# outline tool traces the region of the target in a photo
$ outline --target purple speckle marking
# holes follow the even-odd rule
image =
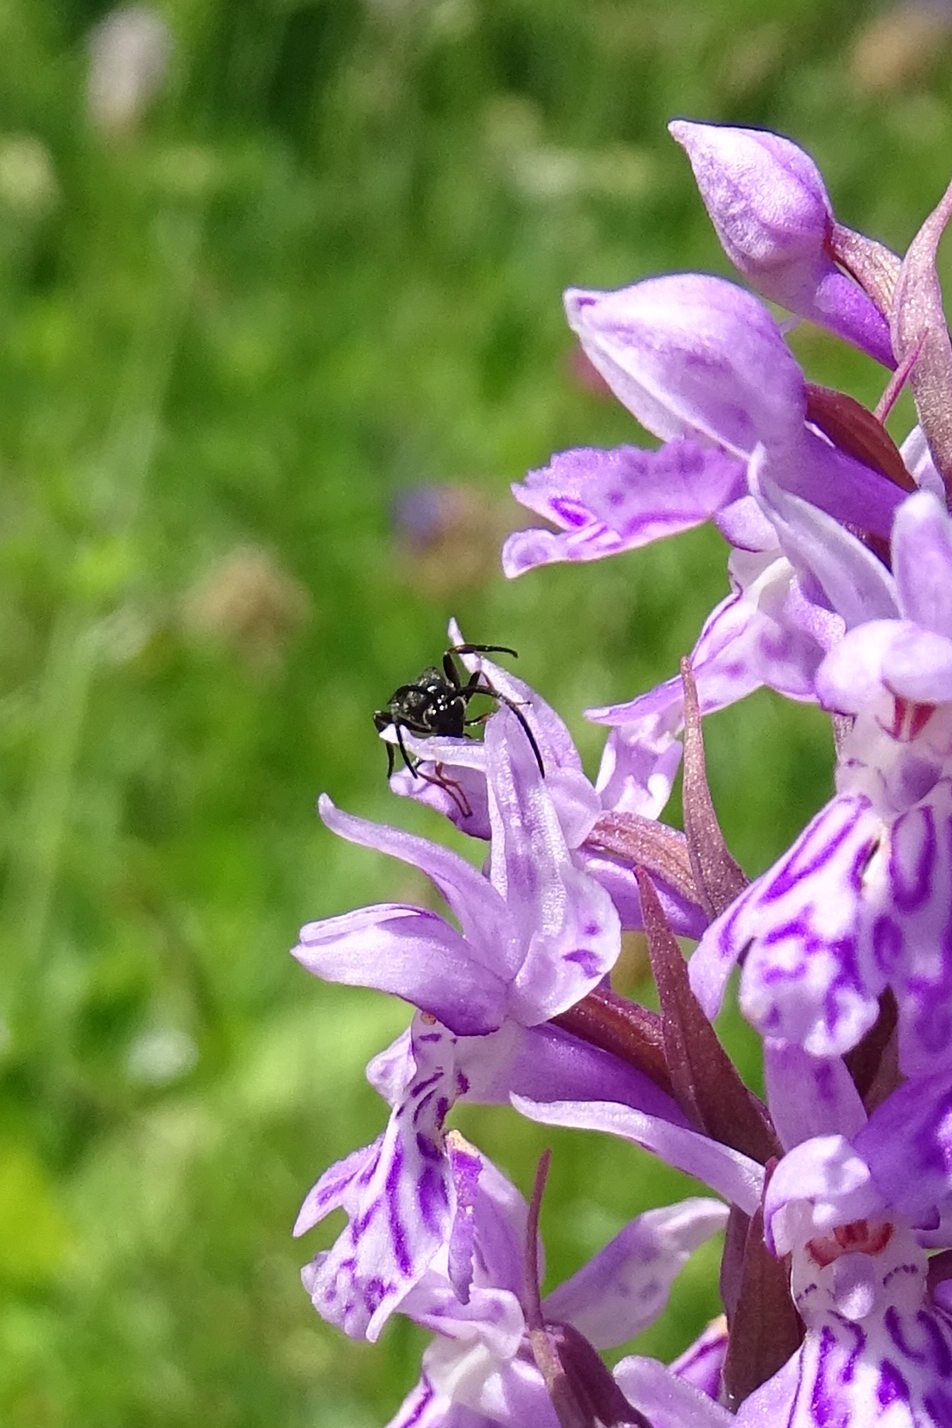
[[[930,807],[922,807],[910,811],[897,820],[893,827],[890,855],[890,878],[892,899],[898,910],[909,914],[929,899],[937,852],[937,841],[934,814]]]
[[[403,1163],[403,1147],[398,1141],[394,1146],[392,1159],[386,1179],[386,1196],[391,1244],[398,1267],[402,1275],[409,1277],[412,1267],[412,1262],[408,1247],[406,1230],[400,1219],[398,1209],[399,1193]]]
[[[418,1179],[416,1189],[417,1201],[422,1221],[433,1234],[440,1232],[448,1202],[447,1192],[444,1178],[440,1172],[430,1166]]]
[[[890,1360],[884,1360],[880,1367],[880,1373],[877,1385],[877,1399],[882,1409],[897,1401],[909,1401],[909,1392],[908,1385],[897,1367]]]
[[[875,919],[871,935],[873,955],[877,968],[887,977],[892,976],[899,964],[904,948],[901,931],[892,918],[884,915]]]
[[[415,1139],[417,1153],[422,1161],[439,1162],[443,1159],[441,1149],[430,1136],[417,1132]]]
[[[820,814],[808,828],[788,857],[780,866],[772,881],[763,891],[763,902],[776,901],[794,888],[801,880],[812,877],[831,860],[852,832],[859,814],[866,805],[866,799],[839,799],[830,809]],[[864,843],[859,863],[869,857],[869,843]]]
[[[593,977],[598,975],[600,970],[600,959],[590,949],[576,949],[566,955],[563,960],[568,963],[578,965],[587,977]]]

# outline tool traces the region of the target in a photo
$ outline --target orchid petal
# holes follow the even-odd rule
[[[782,1255],[790,1252],[800,1237],[805,1238],[882,1212],[883,1202],[865,1160],[841,1134],[830,1134],[799,1143],[780,1160],[767,1186],[764,1205],[765,1240],[772,1253]],[[809,1217],[809,1229],[804,1233],[802,1215],[804,1211]],[[800,1218],[792,1214],[791,1210],[800,1212]]]
[[[736,456],[748,457],[759,441],[782,450],[799,445],[805,411],[804,380],[772,317],[757,299],[723,279],[693,273],[655,277],[612,294],[569,290],[564,297],[568,319],[590,360],[617,396],[648,430],[664,441],[684,436],[705,436]]]
[[[947,1215],[952,1208],[952,1078],[947,1070],[930,1076],[921,1077],[898,1088],[873,1112],[867,1125],[855,1138],[856,1149],[868,1162],[873,1178],[885,1201],[915,1225],[927,1222],[934,1214]]]
[[[795,1044],[767,1038],[764,1047],[764,1071],[772,1120],[786,1150],[814,1137],[839,1132],[849,1136],[863,1128],[867,1119],[859,1093],[842,1059],[811,1057]]]
[[[517,920],[525,953],[513,990],[513,1014],[526,1025],[549,1019],[583,997],[612,968],[620,950],[620,921],[608,895],[601,886],[572,863],[555,809],[534,757],[511,712],[503,708],[486,731],[492,834],[491,881]]]
[[[743,1012],[763,1034],[796,1043],[815,1056],[836,1056],[852,1048],[875,1020],[885,977],[860,926],[865,870],[880,844],[881,824],[864,797],[834,797],[776,866],[756,880],[706,932],[689,963],[690,982],[709,1018],[717,1012],[728,974],[742,953],[746,953],[740,996]]]
[[[630,1403],[646,1416],[654,1428],[730,1428],[737,1421],[727,1409],[716,1403],[690,1381],[677,1375],[656,1360],[634,1354],[623,1359],[615,1367],[615,1379]]]
[[[927,630],[946,637],[952,636],[952,519],[944,506],[933,496],[923,490],[905,500],[895,516],[892,540],[893,567],[895,574],[900,608],[904,616]]]
[[[302,1210],[301,1226],[312,1224],[337,1204],[348,1212],[349,1222],[330,1250],[319,1253],[301,1274],[316,1311],[352,1337],[375,1341],[385,1321],[421,1276],[447,1237],[452,1221],[455,1196],[449,1162],[443,1154],[443,1122],[456,1094],[455,1039],[439,1028],[418,1021],[414,1038],[415,1072],[402,1101],[395,1106],[383,1136],[366,1152],[358,1153],[319,1181]]]
[[[751,483],[776,530],[785,554],[799,570],[810,572],[823,588],[833,608],[844,620],[847,628],[873,618],[885,618],[895,614],[897,608],[895,586],[892,576],[866,546],[817,505],[784,489],[769,471],[764,450],[760,448],[751,462]],[[883,533],[887,533],[902,493],[893,486],[883,497]],[[871,495],[862,502],[868,516],[875,504]],[[867,521],[864,528],[875,529],[874,525]]]
[[[582,1129],[599,1130],[628,1140],[656,1154],[667,1163],[703,1181],[747,1213],[753,1213],[759,1203],[764,1180],[763,1167],[746,1156],[700,1134],[618,1104],[603,1102],[541,1102],[514,1095],[511,1103],[524,1115],[543,1124],[571,1126]]]
[[[412,1388],[395,1415],[390,1419],[385,1428],[467,1428],[462,1422],[454,1421],[447,1413],[446,1406],[425,1376],[421,1375],[419,1382]]]
[[[460,1035],[479,1035],[499,1027],[506,1010],[509,983],[475,956],[473,947],[439,915],[422,908],[384,903],[305,925],[292,953],[309,971],[326,981],[372,987],[398,996],[429,1013]]]
[[[673,441],[654,452],[628,446],[608,451],[582,448],[556,455],[547,467],[529,473],[523,484],[512,487],[516,499],[559,527],[559,533],[546,530],[517,531],[508,538],[503,551],[503,571],[512,578],[535,566],[560,561],[589,561],[637,548],[701,524],[746,489],[743,463],[721,451],[692,441]]]
[[[463,934],[474,948],[484,951],[488,963],[502,976],[512,975],[518,962],[514,928],[507,908],[487,880],[459,855],[426,839],[356,817],[337,809],[326,795],[322,795],[318,805],[321,818],[330,829],[351,842],[389,854],[422,870],[438,888],[461,923]]]
[[[728,1211],[721,1202],[698,1197],[650,1211],[635,1218],[581,1269],[545,1299],[543,1308],[546,1319],[570,1322],[597,1348],[614,1347],[640,1332],[657,1318],[666,1304],[672,1282],[697,1247],[725,1227]]]
[[[728,1341],[727,1318],[721,1313],[708,1324],[698,1337],[670,1365],[671,1372],[702,1390],[710,1398],[717,1400],[721,1387],[722,1373]]]
[[[613,728],[605,744],[596,784],[603,808],[608,811],[632,813],[656,819],[667,804],[681,759],[682,747],[676,731],[669,726],[680,724],[680,719],[668,712],[667,716],[649,715],[644,719]]]

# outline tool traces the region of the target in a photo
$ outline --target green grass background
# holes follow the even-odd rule
[[[86,36],[105,8],[88,0],[9,0],[0,10],[0,663],[3,896],[0,931],[0,1423],[14,1425],[372,1425],[386,1422],[415,1378],[421,1338],[395,1321],[376,1347],[351,1344],[319,1322],[298,1283],[298,1265],[338,1231],[334,1222],[295,1246],[287,1234],[303,1195],[329,1162],[376,1135],[384,1112],[362,1079],[364,1062],[406,1024],[407,1009],[372,993],[320,986],[287,956],[301,922],[379,899],[428,896],[405,868],[334,841],[313,815],[320,789],[351,810],[447,837],[438,818],[390,796],[369,712],[443,649],[447,616],[457,614],[468,637],[514,644],[521,673],[565,714],[594,772],[600,737],[580,716],[584,706],[626,697],[670,674],[724,587],[724,547],[710,531],[604,565],[547,569],[508,585],[497,569],[498,536],[520,520],[507,485],[560,447],[638,439],[628,415],[572,382],[559,293],[568,284],[611,287],[669,268],[726,269],[682,157],[663,127],[675,115],[777,127],[818,158],[842,219],[902,248],[948,179],[952,77],[941,43],[914,57],[905,83],[869,79],[855,46],[875,11],[851,0],[612,3],[608,0],[167,0],[175,50],[164,92],[136,133],[108,141],[85,116]],[[750,873],[762,869],[827,795],[831,757],[823,719],[764,694],[708,723],[712,783],[732,845]],[[571,1271],[637,1210],[681,1194],[677,1180],[628,1148],[588,1136],[552,1135],[500,1111],[466,1111],[458,1123],[526,1188],[543,1144],[557,1152],[543,1216],[552,1281]],[[449,482],[470,492],[477,560],[465,569],[452,550],[416,557],[394,535],[391,501],[418,481]],[[713,1253],[686,1273],[664,1327],[641,1340],[644,1351],[674,1354],[715,1308]],[[806,330],[793,338],[812,376],[875,402],[881,374]],[[746,1065],[756,1050],[735,1027]]]

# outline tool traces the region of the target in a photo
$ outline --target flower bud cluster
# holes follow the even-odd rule
[[[721,278],[692,274],[656,277],[617,292],[569,291],[565,311],[590,364],[660,446],[562,452],[513,490],[547,524],[510,535],[502,559],[511,577],[548,562],[600,560],[712,520],[729,544],[729,593],[705,621],[691,656],[657,688],[589,715],[610,730],[593,784],[561,719],[535,691],[449,630],[467,675],[443,692],[451,704],[484,689],[497,705],[477,739],[380,718],[382,736],[403,755],[390,786],[429,804],[487,849],[482,871],[442,845],[344,813],[323,796],[319,812],[332,833],[415,866],[436,886],[452,917],[395,902],[305,925],[294,955],[319,978],[386,990],[415,1008],[408,1031],[369,1064],[368,1077],[388,1108],[380,1137],[324,1172],[302,1206],[298,1233],[343,1208],[347,1227],[302,1273],[315,1309],[351,1336],[375,1340],[392,1313],[405,1314],[432,1333],[417,1382],[389,1428],[593,1428],[623,1423],[663,1428],[952,1425],[952,347],[935,272],[936,246],[952,206],[947,193],[901,257],[838,223],[816,165],[787,138],[678,121],[670,130],[687,153],[722,247],[753,293]],[[707,1184],[712,1194],[637,1214],[570,1280],[541,1296],[540,1179],[530,1202],[451,1125],[454,1106],[464,1100],[503,1104],[538,1123],[590,1129],[631,1142]],[[829,711],[837,761],[832,796],[773,867],[749,882],[722,838],[704,771],[702,719],[762,686]],[[697,1246],[723,1230],[722,1315],[670,1365],[631,1353],[609,1371],[599,1351],[625,1344],[663,1312],[673,1278]],[[877,412],[807,381],[776,319],[755,293],[851,343],[884,368],[884,397]],[[762,1039],[765,1097],[748,1089],[712,1027],[735,968],[741,1010]],[[653,1012],[614,992],[610,979],[627,929],[645,932],[661,1010]],[[882,422],[902,384],[910,385],[919,422],[898,448]],[[683,759],[683,834],[660,819]]]

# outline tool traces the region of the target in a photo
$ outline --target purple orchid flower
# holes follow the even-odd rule
[[[511,1022],[490,1036],[457,1037],[428,1015],[418,1015],[407,1032],[368,1066],[368,1078],[392,1108],[386,1131],[373,1143],[330,1167],[309,1192],[294,1227],[295,1236],[307,1232],[334,1210],[344,1209],[349,1222],[330,1250],[319,1252],[302,1273],[304,1282],[317,1313],[353,1337],[376,1340],[385,1322],[425,1274],[450,1233],[464,1188],[445,1128],[457,1100],[507,1105],[512,1094],[590,1097],[610,1091],[621,1103],[639,1106],[669,1124],[684,1125],[684,1119],[676,1104],[643,1073],[552,1025],[524,1029]],[[457,1292],[465,1301],[466,1281],[455,1280]]]
[[[459,931],[436,912],[401,904],[385,904],[306,925],[294,953],[306,968],[326,980],[373,987],[401,996],[421,1011],[409,1036],[371,1072],[393,1110],[382,1140],[328,1171],[310,1194],[297,1224],[300,1233],[340,1206],[350,1221],[331,1253],[320,1255],[307,1272],[308,1287],[317,1310],[353,1335],[372,1337],[423,1272],[445,1236],[454,1205],[453,1168],[441,1150],[444,1120],[459,1097],[504,1103],[513,1090],[533,1094],[541,1087],[563,1086],[580,1095],[611,1084],[620,1098],[680,1123],[684,1119],[669,1095],[650,1076],[551,1024],[599,985],[619,955],[621,923],[606,889],[570,858],[546,783],[515,717],[505,707],[488,722],[485,746],[492,841],[487,877],[458,855],[423,839],[343,814],[324,797],[319,804],[326,825],[342,836],[409,862],[429,875],[460,923]]]
[[[932,494],[920,491],[902,504],[893,529],[891,576],[884,570],[878,617],[848,629],[817,671],[817,688],[827,706],[856,718],[839,751],[838,793],[782,859],[751,886],[705,933],[691,962],[691,983],[709,1015],[717,1010],[728,973],[743,954],[740,1000],[746,1015],[763,1033],[792,1040],[821,1057],[843,1053],[855,1046],[878,1017],[880,996],[888,986],[896,994],[899,1010],[899,1065],[906,1074],[921,1075],[952,1059],[952,955],[948,848],[952,842],[952,519]]]
[[[794,699],[815,699],[815,671],[845,626],[876,617],[875,605],[861,606],[866,584],[842,607],[854,567],[875,562],[904,493],[935,476],[920,463],[908,468],[878,421],[849,398],[807,384],[774,320],[753,297],[721,279],[685,274],[651,279],[615,293],[567,292],[566,313],[589,359],[622,402],[664,444],[659,451],[581,449],[563,454],[512,489],[519,500],[558,528],[515,532],[504,546],[503,566],[509,576],[554,560],[588,560],[634,548],[712,518],[732,545],[731,582],[735,592],[711,616],[691,657],[704,710],[720,708],[765,683]],[[919,380],[932,452],[949,448],[935,390],[945,370],[946,347],[927,336],[942,314],[934,294],[935,241],[952,205],[949,196],[923,228],[916,254],[905,261],[836,223],[818,171],[807,155],[779,135],[678,121],[671,130],[687,150],[719,235],[737,268],[764,294],[825,325],[893,367],[889,323],[900,333],[899,349],[913,374],[930,361],[937,371]],[[590,711],[596,721],[619,725],[672,709],[678,694],[676,680],[642,700]],[[851,567],[834,576],[844,551]],[[900,304],[912,314],[904,323],[897,316]]]
[[[780,1370],[737,1405],[736,1415],[673,1381],[670,1371],[639,1358],[621,1361],[615,1375],[628,1400],[651,1421],[703,1428],[735,1421],[750,1428],[769,1422],[824,1428],[827,1423],[866,1424],[873,1404],[889,1407],[896,1424],[945,1424],[952,1413],[952,1255],[938,1257],[932,1273],[926,1251],[952,1243],[952,1188],[946,1167],[952,1158],[949,1077],[935,1078],[926,1095],[910,1086],[893,1094],[869,1118],[842,1060],[811,1058],[789,1043],[767,1042],[768,1104],[786,1151],[769,1175],[724,1145],[613,1104],[515,1101],[518,1110],[544,1123],[601,1130],[628,1139],[712,1185],[748,1215],[754,1213],[762,1196],[764,1245],[775,1258],[789,1257],[790,1292],[803,1325],[802,1343]]]
[[[668,920],[680,935],[697,937],[707,923],[686,871],[687,857],[683,835],[656,823],[670,795],[682,754],[678,733],[682,720],[679,698],[672,697],[667,707],[637,712],[609,737],[594,786],[588,779],[568,728],[553,708],[529,685],[484,655],[463,655],[463,661],[471,673],[480,669],[494,690],[519,708],[531,729],[546,772],[541,776],[526,738],[514,755],[525,778],[550,805],[572,864],[607,890],[626,930],[643,928],[639,894],[632,867],[611,852],[619,827],[635,827],[643,836],[642,858],[648,859]],[[468,835],[490,841],[495,826],[504,831],[512,823],[507,792],[501,805],[493,789],[508,789],[508,775],[499,751],[509,756],[509,743],[496,737],[482,741],[465,738],[419,738],[404,732],[405,746],[420,762],[439,771],[439,779],[415,779],[408,770],[397,771],[390,780],[394,791],[435,808]],[[461,643],[459,627],[451,621],[449,634],[454,643]],[[647,844],[658,843],[658,860],[651,862]],[[485,733],[498,728],[496,713],[487,720]]]
[[[886,538],[904,491],[895,481],[819,435],[811,421],[811,394],[776,324],[755,298],[720,279],[685,275],[654,279],[614,294],[568,293],[568,316],[588,353],[625,405],[666,444],[657,452],[580,450],[563,454],[513,490],[519,500],[557,524],[561,531],[520,531],[509,537],[503,552],[504,571],[511,576],[552,560],[588,560],[631,549],[712,518],[735,547],[729,566],[734,593],[711,615],[691,656],[704,709],[709,710],[734,702],[764,682],[799,700],[814,698],[815,669],[843,628],[841,611],[808,559],[819,542],[801,537],[800,526],[819,523],[835,545],[839,535],[865,551],[852,532],[857,526],[874,539]],[[628,723],[667,708],[678,687],[671,685],[655,693],[653,705],[637,702],[591,712],[597,722]]]
[[[421,1377],[388,1427],[457,1428],[525,1427],[558,1428],[559,1421],[540,1371],[533,1359],[524,1302],[528,1205],[510,1182],[487,1160],[452,1133],[454,1159],[465,1160],[470,1179],[466,1198],[460,1201],[446,1244],[401,1306],[402,1312],[435,1335],[423,1356]],[[652,1323],[665,1306],[673,1279],[696,1248],[725,1226],[727,1208],[718,1201],[698,1197],[639,1215],[578,1272],[541,1302],[545,1322],[568,1325],[595,1347],[609,1348],[624,1342]],[[720,1341],[710,1334],[685,1356],[687,1373],[716,1357]],[[458,1295],[454,1265],[460,1259],[470,1264],[465,1300]]]
[[[487,724],[484,749],[489,769],[491,844],[489,876],[485,878],[462,857],[424,839],[343,814],[324,796],[319,807],[326,825],[349,840],[388,853],[421,869],[435,884],[460,922],[460,932],[435,912],[399,904],[385,904],[305,926],[295,955],[312,971],[326,979],[380,987],[401,995],[461,1035],[478,1035],[498,1028],[507,1016],[526,1026],[545,1021],[583,998],[611,969],[620,949],[620,919],[606,891],[572,862],[546,783],[514,717],[503,708]]]

